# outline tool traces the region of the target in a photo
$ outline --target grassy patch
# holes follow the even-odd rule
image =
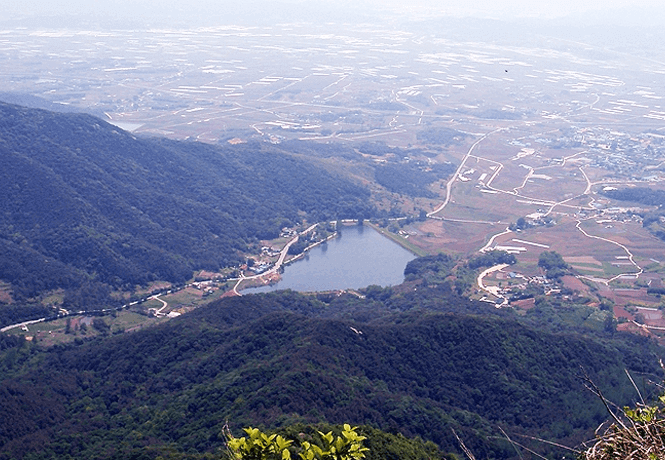
[[[100,317],[73,316],[59,319],[53,321],[37,323],[28,326],[28,332],[17,328],[13,329],[7,332],[16,335],[22,335],[30,338],[35,337],[39,344],[47,347],[80,339],[90,338],[100,335],[99,331],[92,327],[93,318],[99,318],[109,325],[111,333],[129,332],[168,320],[164,318],[151,317],[128,310],[124,310],[117,312],[115,316],[111,315]],[[68,321],[70,332],[66,334]],[[82,324],[87,325],[82,328]]]
[[[616,266],[611,264],[607,262],[603,262],[603,269],[606,274],[614,276],[622,274],[628,274],[635,273],[637,271],[633,265],[628,265]]]
[[[168,307],[167,308],[169,311],[182,306],[200,305],[205,302],[203,300],[201,291],[193,288],[187,288],[170,295],[159,297],[168,303]]]
[[[146,311],[151,308],[156,308],[158,309],[163,307],[163,303],[158,300],[154,299],[150,299],[140,304],[142,309],[145,309]]]
[[[384,236],[388,238],[414,254],[421,257],[429,254],[426,251],[419,247],[411,243],[406,239],[389,231],[386,229],[381,228],[374,224],[367,222],[366,224]]]

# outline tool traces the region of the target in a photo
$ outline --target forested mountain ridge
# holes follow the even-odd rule
[[[453,427],[480,458],[516,458],[514,447],[501,438],[499,427],[513,435],[526,434],[574,444],[588,437],[606,416],[604,407],[584,389],[580,379],[585,372],[618,404],[630,404],[636,396],[624,369],[645,380],[660,378],[656,359],[663,354],[646,338],[616,334],[614,329],[592,332],[553,321],[565,307],[542,299],[520,320],[511,312],[458,296],[448,274],[457,261],[443,255],[420,259],[407,266],[408,283],[396,288],[367,287],[360,296],[323,294],[306,296],[290,292],[222,299],[162,325],[138,332],[40,349],[40,345],[0,334],[0,458],[158,458],[163,450],[173,449],[173,459],[217,453],[223,442],[219,432],[227,420],[235,431],[248,424],[276,428],[295,423],[359,423],[435,441],[446,451],[459,451]],[[263,237],[274,237],[281,227],[299,222],[373,215],[369,191],[346,177],[333,175],[307,160],[307,145],[294,154],[265,143],[218,146],[158,139],[139,139],[89,115],[57,114],[0,103],[0,280],[11,281],[15,296],[27,298],[56,287],[100,297],[113,288],[127,289],[158,278],[178,283],[189,278],[194,268],[214,269],[239,262],[247,248]],[[411,175],[382,170],[384,186],[406,193],[422,194],[433,177],[415,167]],[[83,299],[78,306],[95,305]]]
[[[128,288],[156,279],[181,282],[191,277],[193,268],[216,269],[238,263],[247,247],[259,238],[275,237],[281,227],[301,221],[371,216],[374,211],[368,202],[369,191],[347,178],[333,175],[311,163],[265,143],[220,146],[148,138],[139,139],[93,116],[81,114],[61,114],[0,103],[0,156],[3,166],[0,171],[0,279],[11,282],[16,297],[27,298],[51,288],[78,288],[90,280],[111,286]]]
[[[403,313],[396,309],[398,293],[384,300],[358,298],[351,295],[322,300],[289,292],[222,299],[171,322],[136,333],[36,353],[30,345],[9,344],[0,361],[8,378],[0,382],[0,458],[61,458],[66,454],[78,458],[125,458],[149,446],[175,445],[179,452],[211,452],[223,444],[218,432],[227,420],[234,430],[246,425],[276,427],[299,422],[319,422],[365,424],[434,441],[445,451],[459,450],[450,428],[454,428],[480,458],[514,458],[514,449],[500,438],[499,425],[511,434],[524,433],[575,444],[592,434],[594,428],[607,417],[603,405],[584,389],[580,379],[584,371],[618,404],[630,404],[636,396],[623,368],[645,378],[657,374],[657,350],[648,340],[631,335],[606,340],[540,331],[520,324],[508,317],[482,317],[463,313],[474,305],[456,305],[457,297],[442,298],[423,309],[415,299],[402,301]]]

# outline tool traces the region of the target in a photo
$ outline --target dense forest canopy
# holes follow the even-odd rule
[[[611,189],[603,190],[602,193],[607,196],[616,200],[633,202],[645,205],[656,206],[661,207],[665,206],[665,191],[643,187],[631,187],[633,188]]]
[[[655,209],[647,212],[641,211],[643,227],[647,229],[654,235],[662,240],[665,240],[665,190],[661,190],[643,187],[628,188],[603,190],[602,193],[607,196],[617,200],[636,203],[648,206],[655,206]]]
[[[427,167],[415,163],[389,163],[375,167],[375,178],[376,182],[392,192],[412,196],[418,196],[432,198],[436,196],[432,191],[427,188],[430,184],[439,179],[447,177],[455,171],[456,167],[449,163],[439,164]]]
[[[39,344],[0,334],[0,459],[101,458],[209,458],[219,455],[227,422],[233,432],[250,425],[310,437],[313,425],[350,423],[375,436],[374,449],[394,459],[452,458],[461,451],[454,429],[479,458],[513,459],[520,456],[502,434],[536,436],[572,445],[588,438],[606,417],[605,406],[586,392],[581,378],[588,375],[614,403],[633,404],[636,394],[625,370],[637,376],[641,391],[649,391],[643,382],[662,378],[657,362],[664,353],[646,338],[617,333],[614,322],[600,323],[590,307],[539,297],[524,315],[461,297],[484,266],[516,263],[513,255],[494,250],[463,262],[443,253],[417,259],[406,265],[406,284],[387,288],[371,286],[358,293],[303,295],[289,291],[222,299],[161,325],[130,334],[112,335],[102,317],[90,322],[101,336],[43,350]],[[0,103],[0,280],[9,281],[17,304],[0,304],[0,324],[15,321],[24,313],[43,316],[52,310],[30,299],[48,290],[65,288],[64,305],[83,308],[108,301],[113,287],[126,289],[158,279],[179,283],[188,279],[195,268],[216,269],[237,264],[259,239],[276,237],[282,227],[307,222],[376,216],[369,190],[348,178],[318,167],[313,159],[340,156],[350,163],[392,148],[368,143],[357,150],[292,142],[286,148],[262,143],[219,146],[146,138],[141,140],[90,115],[52,113]],[[433,196],[429,185],[454,171],[454,165],[402,160],[365,165],[388,192],[421,197]],[[419,134],[423,140],[443,147],[463,141],[463,132],[428,129]],[[558,253],[545,251],[538,263],[553,278],[570,270]],[[545,455],[560,455],[552,445],[532,446]]]
[[[276,237],[282,227],[296,224],[304,218],[313,221],[371,216],[376,210],[368,203],[369,191],[346,178],[334,175],[275,146],[263,143],[219,146],[159,139],[139,139],[92,116],[80,114],[61,114],[0,103],[0,155],[3,165],[0,171],[0,279],[11,282],[16,297],[26,298],[56,287],[75,289],[88,279],[115,287],[130,287],[157,279],[179,283],[191,277],[193,268],[214,269],[239,263],[247,246],[258,239]]]
[[[500,438],[499,425],[511,433],[534,435],[575,444],[589,435],[606,416],[603,404],[588,395],[580,380],[582,369],[618,404],[630,404],[636,396],[623,368],[646,378],[657,375],[657,349],[648,340],[633,336],[604,336],[552,333],[521,324],[508,313],[455,296],[449,289],[421,288],[409,295],[392,290],[369,289],[365,300],[354,296],[306,296],[287,291],[271,294],[223,299],[163,325],[132,334],[40,351],[30,344],[6,343],[0,361],[5,378],[0,382],[0,458],[61,458],[65,453],[79,458],[126,457],[148,447],[174,445],[180,452],[212,452],[224,443],[218,435],[227,420],[235,432],[246,425],[274,428],[295,423],[339,423],[368,424],[388,431],[435,441],[444,452],[460,451],[450,428],[454,428],[480,458],[515,458],[515,450]]]

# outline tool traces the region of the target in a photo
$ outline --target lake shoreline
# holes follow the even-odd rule
[[[404,268],[408,262],[417,257],[412,251],[395,241],[375,226],[369,223],[365,225],[346,225],[334,234],[310,246],[302,253],[285,263],[282,278],[279,282],[269,285],[244,289],[243,294],[267,292],[286,289],[290,289],[301,292],[313,292],[358,289],[371,285],[387,286],[401,284],[404,279]]]
[[[387,231],[375,224],[367,221],[367,225],[372,228],[380,234],[385,237],[392,241],[413,254],[418,257],[423,257],[429,254],[424,250],[415,245],[408,242],[401,237],[391,232]]]

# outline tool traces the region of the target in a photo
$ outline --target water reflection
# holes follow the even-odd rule
[[[415,258],[413,254],[382,235],[369,226],[344,226],[338,237],[314,248],[302,259],[285,268],[281,281],[275,285],[244,290],[243,293],[267,292],[282,289],[289,289],[306,292],[367,287],[373,284],[383,286],[400,284],[404,280],[403,273],[406,263]]]

